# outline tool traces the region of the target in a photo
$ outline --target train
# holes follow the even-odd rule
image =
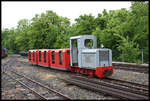
[[[19,54],[22,56],[26,56],[27,57],[28,56],[28,52],[24,51],[20,51]]]
[[[8,50],[6,48],[2,48],[1,51],[1,58],[7,57],[8,55]]]
[[[114,69],[112,65],[112,53],[111,49],[105,48],[97,48],[97,40],[96,36],[92,35],[79,35],[81,36],[76,36],[70,37],[70,48],[64,49],[33,49],[28,51],[28,62],[34,65],[34,64],[37,65],[44,67],[56,69],[60,70],[73,72],[76,73],[85,74],[89,76],[101,78],[104,78],[112,76]]]

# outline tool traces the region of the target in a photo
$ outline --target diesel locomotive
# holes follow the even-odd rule
[[[104,48],[97,48],[97,40],[95,36],[91,35],[82,35],[80,36],[75,36],[70,38],[70,49],[37,49],[29,50],[28,53],[28,59],[29,63],[34,64],[45,67],[51,68],[68,71],[77,73],[86,74],[90,76],[95,76],[101,78],[103,78],[111,76],[113,73],[112,58],[112,52],[110,49]]]

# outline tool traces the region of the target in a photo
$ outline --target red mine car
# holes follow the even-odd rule
[[[52,49],[51,51],[50,58],[50,62],[51,66],[50,64],[51,68],[53,68],[63,70],[69,70],[70,64],[70,49]]]
[[[28,58],[30,63],[34,64],[38,64],[38,60],[37,55],[38,50],[30,50],[28,53]]]
[[[40,65],[38,66],[49,67],[56,69],[65,70],[69,70],[70,64],[70,49],[38,49],[36,50],[29,50],[28,54],[29,56],[29,62],[35,64]]]
[[[40,49],[38,50],[37,51],[37,61],[38,65],[46,67],[50,67],[50,49]]]

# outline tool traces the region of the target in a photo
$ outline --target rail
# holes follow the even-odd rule
[[[22,77],[25,78],[25,79],[37,84],[42,87],[46,89],[51,92],[53,92],[59,96],[60,96],[66,99],[71,100],[73,99],[69,97],[64,95],[63,94],[59,92],[44,85],[39,82],[36,81],[30,78],[25,76],[26,75],[22,75],[14,71],[11,71],[11,72],[16,74],[17,75]],[[9,76],[13,79],[15,80],[22,85],[30,90],[35,94],[41,98],[42,99],[49,100],[47,98],[41,95],[31,88],[27,86],[27,85],[20,81],[16,79],[6,72],[4,70],[3,73],[7,74]]]
[[[90,79],[86,79],[81,77],[81,78],[76,76],[76,78],[74,75],[73,77],[66,79],[61,79],[69,83],[77,85],[81,87],[95,91],[102,93],[106,93],[113,96],[118,97],[122,99],[134,99],[132,100],[141,99],[148,99],[148,95],[147,91],[146,93],[142,93],[139,89],[139,91],[135,89],[134,90],[128,89],[124,87],[122,87],[118,85],[114,84],[110,84],[107,82],[101,81],[103,82],[98,82],[93,80],[91,81]]]

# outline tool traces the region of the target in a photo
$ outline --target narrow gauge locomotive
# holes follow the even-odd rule
[[[90,76],[96,76],[100,78],[108,77],[112,75],[113,74],[112,57],[112,53],[110,49],[102,48],[97,48],[97,40],[95,36],[91,35],[84,35],[80,36],[75,36],[70,38],[70,49],[38,49],[30,50],[28,51],[28,55],[29,63],[38,65],[46,67],[69,71],[83,74],[87,74]]]

